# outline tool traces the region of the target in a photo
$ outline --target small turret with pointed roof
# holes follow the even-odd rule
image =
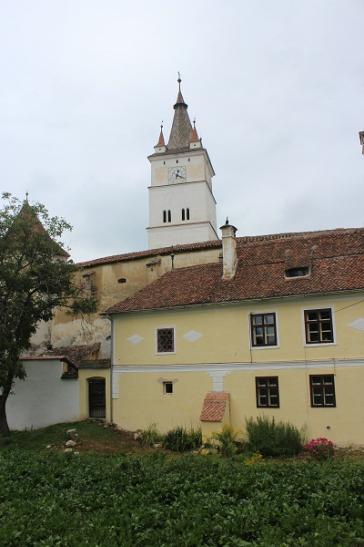
[[[189,144],[190,149],[201,148],[202,146],[201,140],[199,137],[196,127],[196,121],[194,118],[193,123],[193,128],[191,129],[190,138],[190,146]]]
[[[192,130],[192,126],[190,120],[187,110],[188,106],[185,102],[181,90],[181,78],[178,72],[178,84],[179,88],[176,102],[174,106],[174,117],[170,134],[167,146],[168,150],[179,150],[188,149],[190,144],[190,135]]]
[[[164,138],[163,129],[163,120],[162,123],[160,127],[160,131],[159,138],[157,143],[154,147],[155,152],[158,153],[162,153],[166,151],[166,147]]]

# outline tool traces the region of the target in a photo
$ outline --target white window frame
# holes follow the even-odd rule
[[[258,310],[253,312],[251,310],[248,314],[249,330],[249,347],[250,351],[260,350],[274,349],[278,349],[280,348],[279,325],[279,321],[278,312],[275,310],[266,311]],[[251,315],[261,315],[263,314],[274,314],[276,323],[276,345],[257,346],[252,345],[252,326]]]
[[[304,307],[301,309],[302,323],[302,331],[303,343],[304,347],[309,348],[326,347],[335,346],[337,345],[335,313],[334,307],[332,304],[328,305],[320,305]],[[305,311],[316,310],[324,310],[329,308],[331,311],[331,315],[333,334],[334,342],[307,343],[306,336],[305,313]]]
[[[176,354],[176,328],[175,326],[167,325],[162,325],[155,328],[155,354],[159,356]],[[174,347],[174,351],[172,352],[158,352],[158,331],[164,329],[173,329]]]

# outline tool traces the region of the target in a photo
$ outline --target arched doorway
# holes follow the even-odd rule
[[[105,418],[106,414],[106,407],[105,384],[105,378],[89,378],[88,382],[89,414],[89,418]]]

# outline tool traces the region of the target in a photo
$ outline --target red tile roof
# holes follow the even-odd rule
[[[237,238],[238,266],[235,278],[227,281],[222,279],[222,263],[207,264],[175,269],[167,273],[132,296],[111,307],[106,313],[112,313],[167,308],[208,303],[218,303],[309,294],[315,294],[364,289],[364,229],[340,229],[331,231],[296,234],[283,234],[253,238]],[[311,272],[308,277],[286,279],[284,270],[295,266],[309,266]]]
[[[206,395],[204,401],[202,411],[200,417],[200,421],[211,422],[220,422],[223,420],[225,412],[229,399],[229,394],[225,392],[211,392]]]
[[[221,248],[222,244],[220,239],[208,241],[184,244],[159,248],[113,255],[89,260],[77,263],[79,267],[92,267],[100,265],[110,264],[151,257],[162,255],[168,255],[173,252],[175,254],[188,252],[201,251],[216,248]],[[315,236],[352,231],[354,229],[335,229],[337,230],[308,232],[298,232],[271,234],[265,235],[237,237],[237,245],[240,246],[250,242],[255,242],[270,241],[278,239],[289,239],[298,237]]]
[[[221,247],[221,240],[213,240],[204,242],[186,244],[153,249],[108,256],[78,263],[77,265],[81,267],[92,267],[100,265],[110,264],[120,262],[157,256],[160,255],[170,255],[172,252],[176,254],[186,252],[190,252],[208,249],[211,248],[217,248]]]

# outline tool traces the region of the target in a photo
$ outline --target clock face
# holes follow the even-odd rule
[[[168,169],[168,181],[171,183],[185,182],[186,180],[186,167],[184,166],[177,166]]]

